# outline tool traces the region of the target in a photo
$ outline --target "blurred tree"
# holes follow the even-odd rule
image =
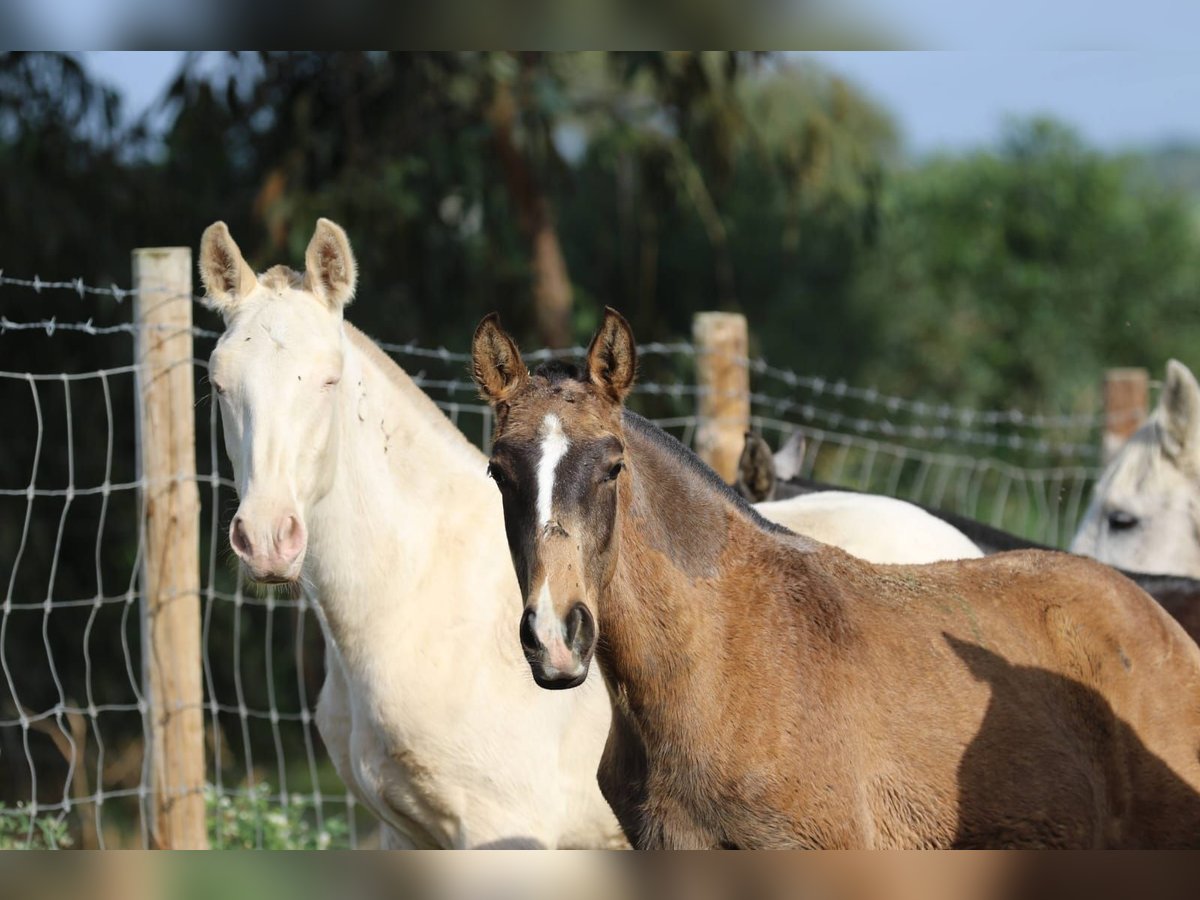
[[[1141,177],[1130,159],[1109,157],[1087,148],[1073,132],[1052,122],[1041,120],[1012,124],[997,150],[933,160],[894,182],[887,199],[880,247],[867,260],[854,294],[860,317],[873,325],[864,373],[896,392],[1000,408],[1096,408],[1099,375],[1107,365],[1144,365],[1157,372],[1172,353],[1188,360],[1200,336],[1200,318],[1193,313],[1200,286],[1195,229],[1187,200]]]
[[[605,106],[602,124],[595,124],[573,188],[560,202],[565,240],[577,287],[591,296],[628,310],[638,335],[664,338],[689,333],[691,313],[700,309],[735,309],[747,313],[757,349],[776,359],[802,360],[803,367],[850,376],[859,357],[845,350],[860,329],[847,300],[860,254],[873,244],[884,169],[897,153],[894,129],[885,113],[848,85],[816,67],[755,58],[727,60],[702,55],[655,55],[646,59],[617,56],[612,61],[622,78],[620,98]],[[753,77],[729,72],[731,67],[755,66]]]
[[[519,331],[554,347],[572,342],[593,320],[594,310],[577,316],[571,300],[577,287],[560,236],[557,206],[597,199],[576,192],[577,174],[561,155],[559,145],[574,138],[588,148],[618,128],[649,134],[654,148],[640,160],[656,180],[677,180],[706,229],[724,306],[734,304],[733,261],[710,181],[728,184],[743,123],[739,85],[763,56],[731,53],[549,54],[472,53],[468,54],[231,54],[215,63],[210,57],[192,56],[170,91],[165,180],[186,187],[188,204],[178,220],[195,221],[197,200],[230,220],[251,258],[262,264],[301,251],[316,214],[346,221],[360,251],[360,266],[373,295],[382,298],[390,333],[461,343],[462,326],[498,307]],[[370,326],[385,317],[368,310],[357,315]]]

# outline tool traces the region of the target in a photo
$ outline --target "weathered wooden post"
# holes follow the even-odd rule
[[[746,318],[740,314],[716,312],[696,313],[693,322],[693,340],[696,347],[697,382],[700,389],[698,400],[699,421],[696,436],[696,448],[699,455],[726,481],[731,482],[736,478],[738,462],[750,421],[750,388],[748,360],[748,332]]]
[[[150,830],[154,846],[173,849],[204,849],[208,847],[204,791],[205,767],[202,696],[199,560],[199,502],[195,460],[192,317],[192,268],[190,248],[143,248],[133,251],[138,396],[138,470],[142,493],[144,547],[141,577],[144,681],[150,727],[147,749],[152,793]]]
[[[1149,406],[1149,374],[1145,368],[1114,368],[1105,371],[1104,390],[1104,429],[1102,439],[1102,454],[1105,463],[1111,460],[1129,438],[1145,421]]]

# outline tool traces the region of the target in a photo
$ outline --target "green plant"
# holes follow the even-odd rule
[[[210,845],[215,849],[319,850],[349,848],[349,831],[345,817],[325,814],[318,828],[315,803],[309,796],[291,795],[284,804],[273,796],[270,785],[261,783],[232,794],[219,793],[211,784],[206,790]]]
[[[66,822],[58,816],[48,814],[39,816],[27,809],[24,803],[19,803],[15,809],[7,809],[4,804],[0,804],[0,850],[21,849],[58,849],[70,847],[72,842]]]

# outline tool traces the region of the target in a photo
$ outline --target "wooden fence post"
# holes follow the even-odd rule
[[[696,313],[693,322],[693,340],[696,346],[697,383],[700,388],[698,403],[699,422],[696,434],[696,449],[701,458],[729,483],[736,479],[738,461],[744,445],[744,436],[750,425],[750,390],[748,358],[748,329],[745,317],[740,314],[716,312]]]
[[[150,726],[147,749],[152,792],[150,829],[153,846],[172,849],[207,849],[206,823],[199,565],[199,491],[196,483],[192,327],[192,268],[190,247],[137,249],[133,253],[138,394],[138,470],[141,483],[144,544],[141,577],[144,680]]]
[[[1126,441],[1146,421],[1149,405],[1149,373],[1144,368],[1115,368],[1105,371],[1104,390],[1104,429],[1102,439],[1102,454],[1105,463],[1109,462]]]

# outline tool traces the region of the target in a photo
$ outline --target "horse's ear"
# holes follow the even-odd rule
[[[780,480],[789,481],[799,476],[802,472],[806,449],[806,440],[802,432],[796,430],[788,439],[778,452],[773,456],[774,473]]]
[[[623,316],[611,307],[606,307],[603,321],[588,349],[587,358],[588,375],[591,382],[603,391],[614,401],[621,402],[632,388],[636,374],[637,355],[636,346],[631,328]]]
[[[310,290],[329,305],[331,309],[338,310],[350,302],[354,294],[357,276],[356,263],[345,231],[330,219],[320,218],[305,254],[306,276]]]
[[[210,307],[223,314],[227,313],[257,285],[257,276],[245,261],[226,224],[221,220],[209,226],[203,233],[200,244],[199,271],[206,293],[206,302]]]
[[[1164,449],[1169,455],[1176,458],[1184,454],[1200,455],[1200,385],[1188,367],[1176,360],[1172,359],[1168,361],[1166,378],[1159,401],[1160,419]]]
[[[483,398],[493,405],[507,403],[515,391],[527,381],[529,376],[528,370],[514,341],[500,326],[498,313],[493,312],[486,316],[477,327],[472,340],[472,373]]]
[[[756,433],[747,431],[745,435],[745,441],[738,465],[738,476],[743,495],[752,502],[760,502],[772,499],[774,494],[776,479],[772,454],[769,446],[763,438]]]

